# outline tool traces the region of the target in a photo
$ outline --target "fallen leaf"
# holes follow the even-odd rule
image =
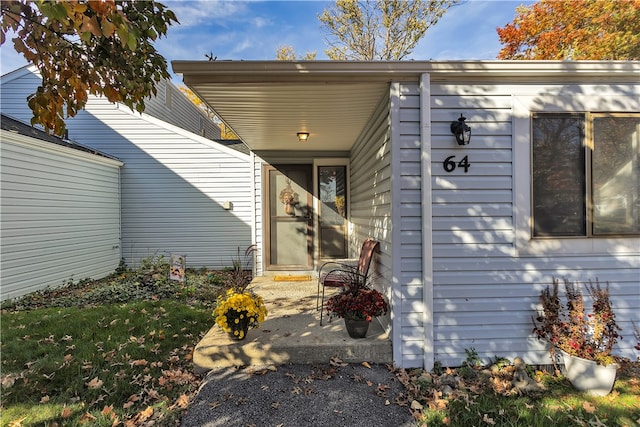
[[[187,407],[189,404],[189,399],[187,395],[185,394],[183,394],[177,399],[176,404],[177,406],[183,409]]]
[[[371,365],[368,362],[364,361],[366,362],[362,362],[362,367],[363,365],[366,369],[367,368],[371,369]]]
[[[50,400],[50,396],[48,395],[46,395],[41,398],[40,403],[46,403]]]
[[[279,408],[280,404],[279,402],[273,402],[271,405],[272,408],[277,409]]]
[[[484,414],[483,419],[484,422],[491,425],[495,425],[495,421],[491,418],[487,415],[489,414]]]
[[[146,406],[148,407],[144,410],[138,413],[136,417],[137,417],[139,422],[143,422],[150,418],[153,414],[153,407],[149,406]]]
[[[90,389],[96,389],[102,387],[103,383],[104,382],[97,377],[94,378],[85,385]]]
[[[332,357],[330,360],[330,365],[333,366],[348,366],[348,364],[342,361],[340,358],[336,357]]]
[[[106,404],[103,408],[102,412],[101,410],[102,415],[109,415],[113,410],[113,406],[106,406]]]
[[[96,417],[89,413],[90,412],[85,412],[79,420],[80,425],[81,424],[85,424],[87,423],[96,421]]]
[[[8,427],[22,427],[22,421],[26,419],[27,418],[26,416],[21,418],[13,420],[9,422]]]
[[[583,409],[588,413],[593,414],[596,410],[596,408],[594,404],[590,402],[585,401],[582,406],[583,406]]]
[[[62,418],[69,418],[72,414],[72,409],[68,407],[65,407],[62,412],[61,415]]]
[[[415,400],[413,400],[411,404],[411,409],[416,410],[420,410],[420,411],[424,408],[422,404]]]
[[[15,381],[15,377],[12,375],[5,375],[7,376],[2,376],[0,380],[0,384],[4,390],[5,389],[8,388],[14,385]]]

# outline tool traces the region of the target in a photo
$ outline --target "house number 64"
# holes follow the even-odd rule
[[[468,156],[464,156],[458,163],[455,159],[456,156],[448,156],[443,162],[443,167],[446,172],[450,173],[454,171],[458,167],[464,168],[464,172],[467,173],[471,163],[468,162]]]

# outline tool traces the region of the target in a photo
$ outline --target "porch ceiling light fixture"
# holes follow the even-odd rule
[[[297,132],[297,136],[299,140],[299,142],[303,143],[307,141],[309,137],[309,132]]]
[[[465,122],[466,118],[461,114],[457,121],[452,122],[450,126],[451,131],[455,136],[458,145],[468,145],[470,141],[471,129]]]

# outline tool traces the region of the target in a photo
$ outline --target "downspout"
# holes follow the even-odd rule
[[[421,149],[421,176],[422,234],[422,259],[423,305],[424,345],[423,349],[424,369],[430,372],[433,368],[435,360],[434,341],[434,321],[433,312],[434,308],[433,297],[433,259],[432,246],[433,242],[432,227],[432,215],[431,144],[431,119],[430,96],[430,74],[425,73],[420,76],[420,127]]]
[[[121,179],[121,175],[122,165],[118,169],[118,188],[119,210],[119,219],[118,217],[119,224],[118,228],[119,234],[119,261],[123,259],[123,251],[122,228],[122,196],[121,185],[122,187]]]
[[[254,253],[254,259],[252,272],[254,277],[263,275],[263,266],[264,260],[263,247],[262,243],[258,246],[257,231],[257,225],[256,221],[258,221],[256,195],[256,184],[255,163],[256,159],[255,154],[251,149],[249,159],[251,195],[251,224],[250,228],[251,236],[251,244],[255,246],[256,250]]]

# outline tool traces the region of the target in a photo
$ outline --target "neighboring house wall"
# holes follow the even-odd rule
[[[157,86],[157,96],[152,97],[145,101],[145,113],[149,115],[195,134],[212,140],[221,138],[221,132],[219,126],[214,123],[200,108],[196,108],[191,100],[186,97],[179,89],[169,81],[163,80]]]
[[[108,103],[107,99],[91,96],[85,109],[67,123],[70,138],[114,156],[126,163],[121,172],[122,214],[122,255],[129,266],[136,267],[145,257],[173,253],[187,255],[187,266],[196,267],[223,268],[231,265],[239,246],[243,251],[252,241],[253,204],[250,192],[252,181],[249,156],[146,114],[133,113],[127,106]],[[26,104],[26,96],[34,91],[41,81],[36,74],[19,69],[17,74],[3,76],[1,95],[3,112],[28,122],[32,115]],[[203,114],[193,105],[190,113],[187,106],[174,110],[173,120],[189,127],[189,119]],[[148,102],[149,109],[160,116],[168,113],[159,98]],[[185,96],[176,89],[172,96],[172,107]],[[232,204],[232,209],[224,209],[228,201]]]
[[[0,259],[1,300],[13,298],[72,279],[99,278],[112,273],[118,266],[120,259],[120,215],[119,170],[121,162],[3,130],[0,145],[0,228],[1,232]]]
[[[532,319],[538,306],[540,291],[556,277],[577,281],[599,280],[610,283],[613,305],[625,339],[618,344],[618,353],[634,358],[631,320],[638,320],[640,297],[638,290],[640,266],[640,246],[638,237],[551,239],[532,241],[529,224],[530,210],[530,112],[538,111],[640,111],[640,90],[637,85],[481,84],[468,82],[459,84],[431,83],[430,96],[432,129],[431,133],[433,233],[434,358],[446,365],[458,366],[466,357],[465,349],[474,349],[486,360],[496,355],[511,358],[521,355],[530,363],[549,363],[547,348],[532,336]],[[457,147],[449,128],[450,123],[464,113],[472,130],[471,145]],[[460,167],[450,173],[445,172],[442,161],[450,155],[456,155],[456,161],[467,155],[471,166],[467,174]],[[417,305],[414,315],[421,316],[421,307]]]

